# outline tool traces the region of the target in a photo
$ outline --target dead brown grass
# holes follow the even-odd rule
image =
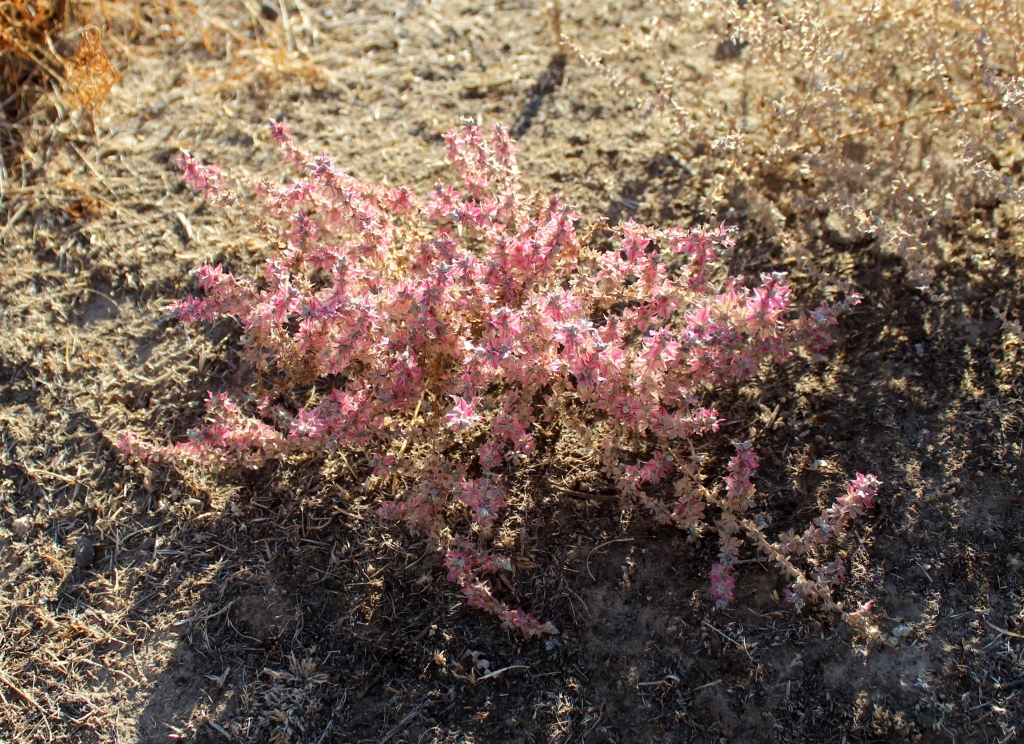
[[[0,201],[7,195],[7,183],[13,179],[20,180],[21,148],[25,130],[39,122],[28,122],[40,98],[49,90],[57,91],[64,106],[93,112],[106,100],[111,88],[119,79],[119,73],[103,50],[101,28],[85,23],[90,3],[71,0],[3,0],[0,5],[0,114],[3,133],[0,149]]]

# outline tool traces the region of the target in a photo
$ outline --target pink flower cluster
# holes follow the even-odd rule
[[[423,200],[410,190],[364,183],[339,170],[331,157],[305,154],[282,123],[272,124],[272,137],[299,175],[287,185],[257,181],[255,226],[280,250],[267,262],[261,282],[234,276],[219,266],[199,269],[201,295],[178,303],[177,317],[193,324],[226,315],[236,318],[245,332],[249,359],[259,372],[272,374],[279,388],[247,414],[224,395],[210,395],[210,422],[177,446],[157,445],[125,432],[120,446],[143,460],[191,461],[209,467],[252,466],[289,453],[343,450],[371,453],[373,491],[384,494],[379,513],[402,521],[446,553],[450,576],[473,606],[487,610],[528,637],[554,628],[500,602],[480,575],[507,567],[487,551],[508,500],[507,479],[538,450],[537,436],[554,422],[594,444],[596,458],[622,493],[624,507],[638,503],[660,520],[700,533],[708,505],[720,510],[721,559],[712,571],[712,592],[722,602],[730,600],[740,536],[753,534],[741,518],[756,494],[749,478],[758,462],[749,443],[741,444],[730,464],[723,496],[700,485],[682,448],[719,427],[718,413],[703,403],[715,389],[749,379],[767,363],[827,348],[838,307],[823,304],[811,313],[796,309],[784,274],[764,275],[754,288],[723,272],[718,254],[733,243],[726,228],[656,229],[628,221],[611,230],[616,243],[608,249],[576,231],[578,216],[557,197],[524,196],[519,187],[515,144],[500,125],[487,132],[472,123],[448,134],[444,146],[463,183],[438,186]],[[220,173],[185,154],[178,161],[190,186],[220,206],[238,200]],[[850,496],[824,515],[812,532],[791,539],[811,550],[826,533],[870,506],[870,498]],[[316,391],[307,407],[294,410],[282,404],[281,380]],[[798,551],[787,542],[777,549],[781,556]]]

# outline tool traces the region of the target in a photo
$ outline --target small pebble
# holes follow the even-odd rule
[[[88,568],[93,564],[95,553],[94,547],[91,541],[87,538],[81,538],[76,544],[74,553],[76,565],[80,568]]]
[[[277,6],[268,1],[266,1],[261,3],[261,15],[267,20],[273,22],[278,18],[279,10]]]
[[[896,638],[902,638],[906,637],[910,635],[912,631],[909,626],[904,624],[900,624],[893,628],[892,635]]]
[[[13,520],[11,526],[13,531],[16,535],[23,536],[27,534],[30,528],[30,524],[28,518],[23,516]]]

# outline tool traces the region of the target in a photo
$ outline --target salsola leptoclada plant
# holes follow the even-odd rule
[[[486,577],[510,569],[510,559],[493,544],[508,498],[508,479],[538,454],[538,434],[550,429],[583,442],[621,495],[622,507],[648,509],[657,520],[699,533],[715,528],[721,538],[720,558],[711,571],[711,594],[723,605],[733,598],[734,568],[744,538],[777,563],[791,584],[788,596],[798,605],[815,598],[834,608],[830,588],[843,572],[840,560],[806,575],[792,559],[820,546],[871,505],[879,481],[859,474],[848,491],[805,532],[772,542],[747,514],[757,502],[751,477],[758,460],[749,442],[738,443],[723,483],[709,488],[696,470],[693,442],[717,430],[720,416],[704,403],[716,390],[748,379],[769,362],[779,363],[801,350],[815,354],[828,346],[837,308],[824,304],[810,312],[796,310],[783,274],[764,275],[754,288],[721,270],[719,252],[733,243],[726,228],[656,229],[628,221],[613,229],[614,243],[602,249],[576,230],[578,215],[557,197],[526,196],[520,189],[515,144],[501,125],[488,133],[472,123],[449,133],[444,145],[463,185],[439,185],[422,200],[410,188],[387,188],[357,180],[338,169],[331,157],[304,153],[283,123],[271,123],[272,136],[299,176],[286,185],[256,181],[254,224],[279,250],[267,261],[262,282],[239,278],[214,265],[198,270],[202,295],[178,303],[173,310],[182,322],[197,323],[231,315],[243,326],[248,356],[258,373],[273,377],[278,387],[307,385],[318,391],[305,407],[289,408],[273,393],[248,409],[223,393],[210,394],[207,423],[176,445],[153,444],[125,431],[120,447],[143,460],[189,462],[212,468],[260,465],[268,459],[304,452],[341,451],[368,458],[367,491],[379,495],[379,515],[399,520],[443,553],[449,580],[457,584],[471,606],[486,610],[527,637],[556,631],[552,625],[500,601]],[[218,170],[183,152],[178,160],[186,182],[218,207],[241,200],[234,184]]]

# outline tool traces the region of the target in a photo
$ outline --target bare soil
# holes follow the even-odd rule
[[[904,265],[868,240],[829,230],[826,214],[805,229],[816,264],[860,289],[866,301],[842,319],[838,343],[821,362],[796,361],[721,400],[727,437],[757,436],[759,490],[779,528],[807,523],[853,471],[874,472],[886,482],[876,509],[842,546],[851,573],[839,596],[849,607],[873,598],[875,634],[863,634],[812,610],[797,614],[777,599],[783,584],[766,564],[743,565],[734,606],[717,610],[704,590],[715,547],[638,519],[624,522],[611,504],[561,497],[541,481],[507,592],[561,629],[559,637],[523,643],[462,602],[433,555],[399,529],[379,522],[361,488],[360,465],[310,459],[271,463],[256,473],[221,475],[130,466],[111,444],[124,426],[175,439],[201,420],[204,393],[241,385],[238,329],[226,321],[204,330],[178,326],[164,308],[195,289],[190,271],[208,261],[256,272],[266,250],[237,211],[213,211],[185,190],[171,161],[181,147],[232,169],[284,174],[265,129],[268,117],[286,120],[310,150],[326,150],[355,176],[425,189],[447,174],[440,137],[464,117],[508,122],[519,140],[524,177],[533,189],[557,190],[578,207],[584,224],[630,217],[659,226],[726,218],[742,228],[733,269],[746,275],[786,268],[809,298],[817,289],[798,263],[747,219],[741,201],[721,216],[699,212],[704,183],[655,116],[555,42],[549,12],[541,2],[324,3],[286,3],[287,18],[248,2],[110,4],[92,7],[121,80],[95,114],[70,112],[47,92],[19,128],[24,173],[3,201],[0,368],[0,741],[605,742],[1012,741],[1024,734],[1024,530],[1020,348],[1003,330],[997,312],[1021,316],[1022,232],[1008,205],[993,204],[952,227],[932,298],[906,285]],[[590,52],[620,47],[653,11],[642,4],[580,2],[564,3],[561,30]],[[716,38],[695,38],[678,50],[713,107],[738,100],[737,54],[722,54]],[[653,63],[637,48],[617,68],[627,79],[642,79]]]

